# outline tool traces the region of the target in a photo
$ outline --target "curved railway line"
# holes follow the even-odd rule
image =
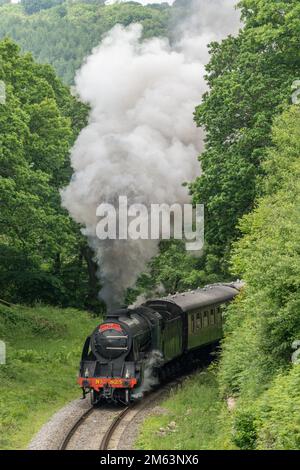
[[[85,434],[93,438],[99,439],[93,448],[100,450],[118,450],[123,442],[123,436],[128,429],[128,425],[136,420],[142,412],[151,407],[160,397],[164,395],[174,387],[181,384],[184,379],[179,379],[157,390],[150,393],[144,397],[142,401],[137,402],[134,404],[122,409],[108,408],[99,408],[91,407],[75,422],[64,438],[60,446],[59,450],[71,450],[78,449],[79,445],[84,445],[81,437]],[[102,413],[102,419],[98,424],[99,436],[94,437],[94,429],[90,428],[88,434],[83,427],[95,426],[95,422],[100,418]]]
[[[91,407],[76,421],[65,437],[61,445],[59,450],[67,450],[69,442],[79,428],[93,412],[95,408]]]

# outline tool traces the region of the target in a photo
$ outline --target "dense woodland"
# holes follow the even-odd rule
[[[243,449],[300,449],[299,396],[300,365],[291,364],[292,342],[300,338],[300,212],[300,106],[291,102],[292,84],[300,75],[300,4],[298,0],[243,0],[239,3],[244,24],[238,35],[210,45],[211,58],[207,68],[208,91],[195,112],[195,123],[206,129],[206,148],[200,158],[203,175],[189,185],[194,202],[204,203],[206,210],[206,235],[204,256],[199,259],[189,256],[179,242],[161,243],[160,254],[151,261],[148,272],[141,276],[136,287],[127,294],[129,299],[142,292],[151,292],[156,285],[163,285],[168,293],[212,282],[240,277],[246,281],[244,292],[226,313],[226,329],[218,372],[220,396],[238,398],[233,418],[232,438],[236,446]],[[184,2],[143,7],[133,2],[106,6],[100,1],[23,0],[19,5],[0,6],[0,36],[9,38],[0,41],[0,77],[7,85],[7,103],[0,107],[1,208],[0,221],[0,297],[12,302],[33,303],[37,301],[65,306],[86,307],[97,310],[97,281],[92,256],[78,228],[61,208],[59,190],[70,178],[69,150],[86,120],[88,110],[71,95],[67,85],[72,84],[75,70],[105,32],[117,23],[127,24],[137,20],[144,25],[144,36],[170,35],[170,25],[184,10]]]
[[[0,220],[1,232],[0,255],[0,283],[1,297],[9,301],[30,303],[40,300],[44,302],[87,307],[95,300],[97,288],[91,293],[93,282],[93,269],[88,268],[92,261],[92,257],[78,229],[67,215],[61,208],[59,189],[70,180],[71,173],[69,158],[70,147],[86,120],[87,110],[71,96],[70,92],[59,80],[50,66],[36,64],[30,55],[21,55],[18,46],[7,38],[0,43],[0,69],[1,79],[6,85],[6,103],[0,107],[1,133],[0,137],[1,173],[0,181],[1,191],[1,209]]]
[[[43,63],[50,63],[66,84],[72,84],[76,70],[80,67],[85,57],[91,52],[92,48],[98,45],[104,33],[111,29],[117,23],[128,25],[133,22],[140,22],[144,28],[144,37],[166,36],[171,18],[171,9],[168,4],[145,6],[132,2],[105,6],[102,1],[95,0],[75,1],[45,0],[24,0],[20,5],[5,5],[0,15],[0,37],[10,36],[20,45],[23,51],[31,51],[36,60]]]

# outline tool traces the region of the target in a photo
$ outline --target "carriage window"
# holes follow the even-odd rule
[[[206,311],[204,312],[203,321],[203,327],[207,327],[208,325],[208,312]]]
[[[214,311],[215,310],[211,309],[210,314],[210,324],[213,325],[214,325],[215,321],[214,315]]]
[[[196,315],[196,326],[197,330],[201,329],[202,325],[201,319],[201,315],[199,311]]]
[[[194,332],[195,330],[195,317],[193,313],[191,316],[191,331]]]

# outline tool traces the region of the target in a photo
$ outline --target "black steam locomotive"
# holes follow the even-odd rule
[[[238,293],[242,286],[240,282],[210,285],[203,288],[158,299],[149,300],[137,308],[123,308],[109,313],[104,322],[98,326],[86,340],[83,349],[78,382],[82,389],[85,398],[86,393],[91,392],[92,405],[102,401],[113,401],[127,404],[135,398],[137,390],[142,387],[146,371],[151,367],[151,374],[156,375],[161,382],[177,374],[180,370],[185,369],[196,360],[209,348],[220,340],[222,336],[222,310]]]

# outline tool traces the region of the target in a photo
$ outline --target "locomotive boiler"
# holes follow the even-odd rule
[[[237,295],[244,284],[238,281],[233,283],[215,284],[191,291],[156,299],[149,300],[135,308],[123,308],[108,313],[103,323],[97,326],[90,336],[86,340],[83,348],[78,381],[85,397],[86,393],[91,392],[91,401],[93,405],[103,401],[121,402],[127,404],[134,400],[137,391],[143,384],[147,368],[151,367],[151,374],[155,375],[159,381],[163,381],[175,375],[184,370],[220,340],[222,336],[223,314],[224,307]]]

